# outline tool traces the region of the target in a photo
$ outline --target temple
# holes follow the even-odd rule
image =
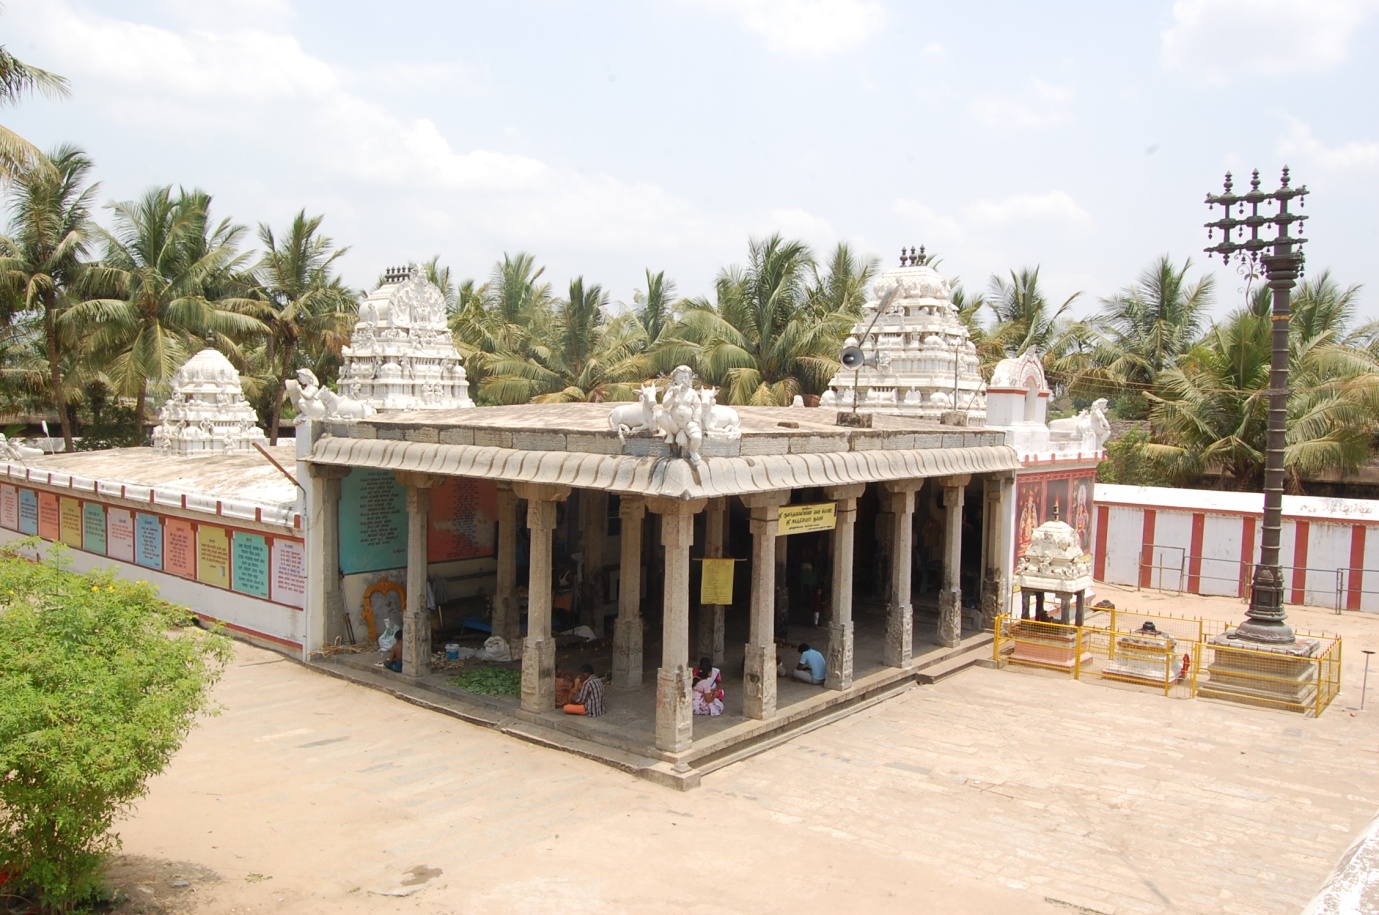
[[[338,396],[304,376],[293,400],[304,409],[293,452],[219,453],[195,462],[147,461],[145,448],[0,462],[0,539],[31,532],[74,545],[78,568],[116,561],[238,634],[363,681],[455,699],[440,646],[467,633],[502,639],[521,672],[521,694],[501,713],[529,728],[604,748],[580,751],[682,788],[751,745],[871,703],[951,665],[972,663],[989,653],[991,621],[1011,608],[1013,569],[1041,524],[1062,512],[1071,551],[1091,552],[1091,483],[1100,445],[1090,411],[1061,433],[1047,428],[1043,412],[1049,393],[1037,355],[1005,362],[985,391],[943,278],[916,257],[878,281],[892,303],[858,339],[888,352],[891,375],[870,375],[857,410],[872,410],[869,426],[842,421],[846,408],[724,407],[686,365],[644,386],[639,403],[472,407],[460,361],[444,325],[443,296],[415,270],[396,272],[362,303]],[[554,706],[558,652],[581,652],[612,677],[607,717],[570,722]],[[692,716],[691,671],[701,655],[723,670],[729,700],[721,718]],[[376,652],[353,655],[337,648],[369,644],[388,617],[404,622],[401,674],[375,672]],[[828,673],[822,687],[778,677],[806,639],[825,652]],[[956,365],[962,422],[941,396]],[[207,349],[192,362],[208,365],[224,358]],[[903,395],[873,398],[886,385]]]
[[[864,305],[864,312],[845,344],[859,349],[864,362],[855,368],[842,367],[832,379],[820,405],[869,413],[913,416],[929,420],[981,424],[987,413],[985,385],[980,372],[977,352],[951,298],[951,284],[928,264],[922,249],[919,254],[902,255],[900,267],[885,272],[872,283],[876,298]]]
[[[251,451],[256,443],[262,445],[268,443],[264,433],[257,425],[257,414],[244,397],[239,373],[223,354],[209,347],[198,352],[177,370],[172,379],[172,393],[163,406],[162,422],[153,433],[153,446],[162,452],[184,456],[205,455],[237,451]]]
[[[417,265],[407,268],[393,268],[386,272],[383,284],[359,303],[359,321],[351,334],[350,344],[342,349],[342,368],[338,384],[341,394],[379,410],[440,410],[473,407],[462,359],[453,342],[447,319],[444,296],[439,288],[425,279]]]

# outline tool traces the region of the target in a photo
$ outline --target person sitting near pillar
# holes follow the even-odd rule
[[[394,672],[402,673],[403,665],[402,659],[403,643],[403,631],[400,626],[395,641],[389,651],[387,658],[384,663],[384,667]]]
[[[795,671],[791,672],[794,678],[815,685],[821,685],[825,682],[826,674],[826,663],[822,654],[802,641],[797,648],[800,654],[800,660]]]
[[[563,710],[566,714],[593,717],[604,714],[604,685],[602,679],[594,674],[594,667],[590,664],[584,664],[580,670],[582,682],[569,703],[563,706]]]
[[[693,697],[693,714],[700,715],[718,716],[722,713],[724,693],[721,687],[721,671],[713,666],[710,657],[702,657],[694,674]]]

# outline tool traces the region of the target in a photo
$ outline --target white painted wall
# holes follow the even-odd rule
[[[1239,587],[1243,524],[1239,516],[1213,515],[1205,515],[1199,588],[1199,593],[1213,595],[1237,596]]]

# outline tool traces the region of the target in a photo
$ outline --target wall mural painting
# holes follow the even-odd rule
[[[1084,554],[1090,555],[1092,544],[1092,503],[1095,472],[1089,470],[1075,473],[1021,475],[1017,480],[1016,513],[1016,561],[1025,555],[1036,527],[1056,517],[1073,528],[1078,534]]]
[[[427,545],[428,563],[496,556],[497,487],[494,481],[454,477],[432,491]]]

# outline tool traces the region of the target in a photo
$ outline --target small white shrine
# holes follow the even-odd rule
[[[382,285],[359,303],[359,320],[352,333],[350,344],[342,348],[342,367],[337,386],[343,395],[380,411],[427,410],[466,408],[475,406],[469,395],[467,377],[447,323],[445,303],[441,289],[427,280],[417,264],[407,268],[389,268]]]
[[[830,390],[821,397],[820,405],[866,413],[898,414],[929,419],[976,425],[985,422],[988,406],[976,348],[951,299],[951,284],[928,264],[922,247],[917,255],[912,247],[908,256],[902,252],[901,267],[885,272],[872,284],[876,298],[865,305],[862,320],[855,326],[845,345],[861,349],[865,362],[856,368],[842,368],[830,381]]]
[[[1001,360],[995,367],[988,387],[986,426],[1006,430],[1008,443],[1022,454],[1077,453],[1093,455],[1101,451],[1111,431],[1106,414],[1107,400],[1099,399],[1077,416],[1047,421],[1047,407],[1051,395],[1038,350],[1030,348],[1017,357]]]
[[[268,440],[257,424],[258,416],[243,395],[239,373],[224,355],[213,348],[207,347],[194,355],[175,374],[172,381],[173,392],[162,408],[162,423],[154,430],[153,446],[166,453],[193,456],[252,450],[255,443],[266,444]]]
[[[1091,565],[1083,550],[1081,539],[1073,527],[1060,520],[1055,512],[1054,518],[1038,526],[1024,555],[1019,560],[1015,568],[1014,583],[1021,593],[1021,618],[1028,617],[1031,597],[1036,601],[1036,619],[1043,616],[1045,593],[1054,593],[1063,602],[1064,623],[1074,622],[1066,617],[1069,608],[1075,606],[1075,625],[1083,625],[1086,592],[1092,587],[1093,579]]]

